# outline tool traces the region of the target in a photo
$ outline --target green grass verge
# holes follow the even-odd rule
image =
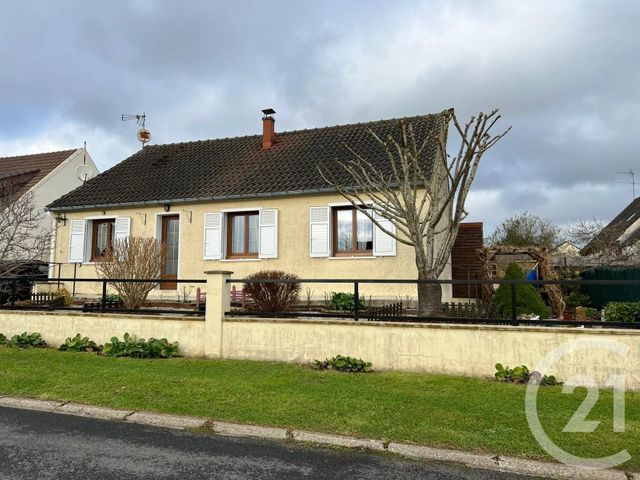
[[[264,362],[176,358],[169,360],[138,360],[126,358],[110,358],[87,353],[65,353],[48,349],[26,350],[0,348],[0,394],[63,400],[120,408],[209,417],[221,420],[296,428],[475,451],[484,451],[535,458],[548,458],[530,433],[524,413],[525,387],[473,378],[423,374],[384,372],[365,374],[347,374],[329,371],[315,371],[298,365]],[[640,467],[640,392],[626,392],[626,433],[612,433],[612,392],[603,390],[588,419],[602,421],[594,433],[562,433],[563,428],[585,397],[585,389],[579,388],[572,394],[563,394],[560,387],[543,387],[538,398],[540,417],[545,430],[556,443],[573,454],[591,458],[609,455],[626,448],[633,457],[623,468],[634,469]]]

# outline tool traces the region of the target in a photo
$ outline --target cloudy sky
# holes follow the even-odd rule
[[[161,1],[147,0],[96,2],[2,0],[0,23],[0,156],[81,147],[83,142],[102,171],[138,150],[134,123],[120,121],[120,114],[146,112],[154,144],[260,133],[260,108],[273,107],[277,112],[277,130],[287,130],[429,113],[452,107],[463,117],[499,106],[504,126],[513,125],[512,132],[484,158],[469,204],[470,220],[484,220],[488,232],[504,217],[526,209],[561,224],[594,217],[608,220],[631,200],[631,186],[620,183],[629,180],[615,172],[636,168],[640,172],[640,1],[396,1],[358,0],[288,1]]]

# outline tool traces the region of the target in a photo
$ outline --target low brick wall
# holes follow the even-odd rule
[[[18,311],[2,310],[0,314],[0,332],[8,336],[25,332],[39,332],[50,347],[59,347],[67,337],[71,337],[79,333],[102,345],[115,335],[121,338],[125,332],[146,338],[152,337],[159,338],[165,337],[170,341],[179,341],[180,354],[191,356],[203,356],[205,323],[203,318],[192,318],[172,316],[140,315],[133,315],[110,313],[89,313],[62,311],[47,312],[37,311]]]

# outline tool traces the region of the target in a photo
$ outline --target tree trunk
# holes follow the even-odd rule
[[[441,311],[442,288],[440,284],[418,284],[418,312],[419,316],[431,316],[438,315]]]

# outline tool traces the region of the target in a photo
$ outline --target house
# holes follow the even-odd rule
[[[578,257],[580,254],[580,248],[573,243],[565,240],[553,248],[549,253],[554,257]]]
[[[619,256],[622,258],[633,256],[634,258],[638,256],[640,245],[640,198],[636,198],[625,208],[607,225],[582,249],[581,254],[586,256],[591,255],[600,255]]]
[[[107,171],[51,203],[48,208],[58,220],[53,254],[57,262],[83,263],[78,276],[95,279],[94,265],[111,242],[131,236],[153,237],[166,244],[167,252],[161,277],[168,281],[150,295],[175,299],[183,287],[169,281],[175,279],[200,279],[207,270],[229,270],[237,279],[264,269],[287,271],[302,278],[329,279],[367,278],[412,279],[418,277],[413,249],[397,241],[377,227],[364,215],[359,213],[322,178],[317,169],[319,162],[335,162],[335,158],[350,155],[345,144],[368,159],[377,168],[389,172],[389,159],[368,131],[372,130],[381,137],[398,134],[397,119],[276,133],[274,116],[267,114],[262,120],[262,135],[147,146]],[[444,115],[431,114],[407,118],[419,139],[442,134]],[[415,285],[362,284],[360,294],[394,298],[398,295],[416,295]],[[316,299],[331,291],[352,291],[352,284],[303,284]],[[79,294],[99,293],[99,284],[86,283],[75,286]],[[435,140],[429,144],[424,158],[431,163],[436,160],[437,148]],[[445,285],[443,299],[451,299],[451,287]],[[71,264],[62,268],[63,276],[71,274]],[[452,278],[449,265],[442,278]],[[348,182],[345,174],[340,180]]]
[[[95,176],[99,173],[89,154],[82,148],[69,150],[0,158],[0,197],[22,198],[27,195],[32,195],[31,205],[36,212],[44,213],[46,205],[63,195],[82,185],[84,180]],[[52,230],[52,218],[47,215],[43,215],[38,229],[44,234]],[[48,255],[40,260],[49,261]],[[10,259],[3,260],[24,260],[20,258]]]

